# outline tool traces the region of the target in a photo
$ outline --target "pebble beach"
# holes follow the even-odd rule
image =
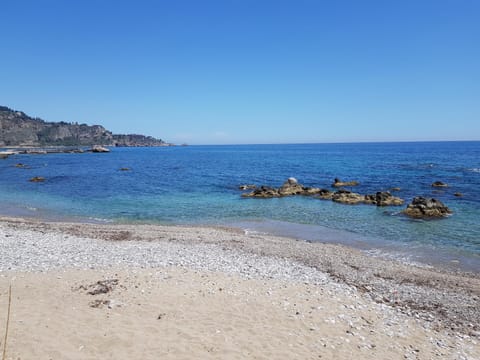
[[[293,239],[246,233],[234,229],[145,225],[106,225],[48,222],[15,218],[3,218],[0,223],[0,331],[4,332],[7,316],[10,322],[6,349],[7,359],[89,359],[101,358],[186,359],[210,358],[227,359],[317,359],[322,358],[355,359],[480,359],[480,279],[479,274],[454,272],[435,268],[415,266],[369,256],[357,250],[337,245],[297,241]],[[9,316],[7,312],[10,284],[12,293]]]

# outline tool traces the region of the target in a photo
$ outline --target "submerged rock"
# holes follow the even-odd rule
[[[45,180],[45,178],[43,177],[34,177],[28,180],[31,182],[44,182]]]
[[[433,198],[415,197],[405,210],[402,212],[407,215],[414,218],[438,218],[447,216],[453,212],[440,201]]]
[[[393,196],[390,192],[377,192],[376,194],[366,195],[365,196],[365,203],[369,204],[373,204],[379,206],[398,206],[403,204],[404,200],[398,197]]]
[[[444,183],[440,181],[436,181],[430,186],[435,187],[448,187],[448,184]]]
[[[337,178],[335,178],[334,181],[335,182],[331,185],[334,187],[354,186],[360,185],[358,181],[354,181],[344,182]]]

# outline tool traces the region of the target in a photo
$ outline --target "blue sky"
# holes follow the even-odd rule
[[[264,1],[260,0],[186,1],[111,1],[107,0],[47,1],[16,1],[2,2],[0,14],[0,103],[50,121],[77,121],[81,123],[100,124],[116,133],[144,133],[175,143],[208,144],[439,140],[480,140],[480,2],[475,0],[331,1]]]

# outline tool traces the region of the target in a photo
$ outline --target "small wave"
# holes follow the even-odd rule
[[[244,234],[247,235],[269,235],[265,232],[264,232],[248,229],[244,229]]]
[[[467,169],[467,171],[478,173],[480,173],[480,168],[469,168],[471,169]]]

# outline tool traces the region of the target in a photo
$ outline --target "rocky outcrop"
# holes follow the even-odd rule
[[[242,197],[247,197],[266,198],[270,198],[279,197],[281,196],[278,191],[278,189],[266,186],[260,186],[253,191],[249,193],[242,194]]]
[[[334,184],[333,182],[332,187],[340,187],[351,186],[355,186],[359,185],[359,183],[358,181],[354,181],[344,182],[337,178],[335,178],[334,180]]]
[[[242,194],[242,197],[268,198],[289,196],[298,195],[303,195],[307,196],[318,195],[329,191],[322,189],[316,188],[306,187],[298,183],[298,181],[294,178],[288,178],[281,187],[277,188],[270,187],[266,186],[262,186],[255,188],[252,192],[248,193]],[[241,190],[245,190],[248,189],[246,185],[240,187]],[[247,185],[250,187],[255,185]]]
[[[255,185],[241,185],[239,190],[245,190],[254,188],[252,192],[242,194],[242,197],[269,198],[298,195],[318,197],[320,199],[327,200],[331,200],[335,202],[352,205],[353,204],[371,204],[379,206],[396,206],[404,203],[403,199],[395,197],[388,192],[378,192],[372,195],[363,195],[342,189],[335,192],[325,189],[310,187],[306,187],[301,184],[294,178],[290,178],[285,181],[281,187],[277,188],[266,186],[255,187]]]
[[[365,196],[365,203],[380,206],[398,206],[403,204],[404,200],[398,197],[393,196],[390,192],[377,192],[376,194],[366,195]]]
[[[16,111],[0,105],[0,147],[17,146],[21,147],[32,146],[90,146],[96,144],[111,146],[162,146],[169,145],[159,139],[156,139],[152,137],[140,135],[116,135],[99,125],[90,125],[74,123],[60,122],[48,122],[38,118],[33,118],[20,111]]]
[[[345,190],[339,190],[333,194],[332,199],[335,202],[352,205],[362,203],[366,202],[365,201],[365,197],[362,195]]]
[[[405,214],[413,218],[439,218],[447,216],[453,212],[440,201],[433,198],[415,197],[413,200],[403,212]]]

